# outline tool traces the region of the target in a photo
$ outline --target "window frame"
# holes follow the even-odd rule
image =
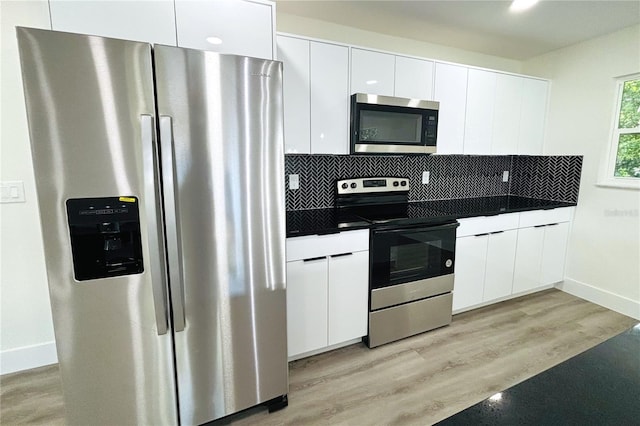
[[[625,82],[633,80],[640,80],[640,73],[637,73],[616,78],[616,94],[613,115],[613,122],[611,130],[604,165],[601,169],[600,178],[598,182],[598,186],[611,187],[629,189],[640,189],[640,178],[634,177],[615,177],[615,168],[618,151],[619,137],[621,134],[640,133],[640,126],[629,129],[620,129],[619,125],[622,97]]]

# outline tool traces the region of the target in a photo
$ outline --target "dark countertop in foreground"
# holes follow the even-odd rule
[[[609,340],[523,382],[500,393],[500,399],[494,396],[448,418],[437,424],[442,426],[457,425],[637,425],[640,419],[640,323],[629,330]]]
[[[489,197],[413,202],[409,203],[409,216],[418,219],[422,212],[425,222],[434,221],[446,218],[453,218],[457,219],[470,217],[498,215],[497,214],[575,206],[575,203],[510,196]],[[336,233],[341,231],[370,228],[371,224],[358,216],[343,213],[333,208],[322,209],[287,211],[286,216],[286,236],[290,237],[307,235]]]

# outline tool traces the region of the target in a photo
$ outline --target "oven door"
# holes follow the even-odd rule
[[[421,281],[454,273],[456,228],[460,225],[456,222],[441,225],[391,229],[392,230],[373,230],[372,235],[371,266],[371,290],[381,289],[407,283]]]

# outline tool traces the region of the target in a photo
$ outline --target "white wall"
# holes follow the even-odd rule
[[[597,186],[598,174],[610,140],[616,91],[616,77],[640,72],[640,26],[635,26],[532,59],[523,63],[523,72],[552,79],[552,84],[545,142],[545,153],[552,155],[567,154],[584,154],[584,160],[579,199],[569,245],[564,290],[640,319],[640,191]]]
[[[50,28],[48,3],[44,1],[0,1],[1,30],[1,55],[0,168],[0,181],[13,180],[24,181],[26,203],[0,204],[0,374],[56,362],[54,339],[44,259],[44,255],[26,118],[15,31],[15,25],[45,28]]]
[[[349,44],[415,56],[422,57],[511,72],[520,73],[522,63],[519,61],[460,49],[377,33],[323,21],[277,12],[276,26],[278,31]]]

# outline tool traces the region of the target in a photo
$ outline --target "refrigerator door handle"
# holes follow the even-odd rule
[[[140,119],[141,129],[141,137],[143,153],[144,187],[145,194],[144,201],[148,226],[149,256],[149,261],[156,322],[158,335],[166,334],[168,330],[168,310],[166,288],[166,271],[164,267],[164,243],[162,230],[158,216],[160,195],[157,191],[158,173],[158,165],[156,153],[154,146],[154,119],[152,115],[141,115]]]
[[[167,248],[169,272],[169,284],[173,313],[173,328],[175,332],[183,331],[185,327],[184,288],[183,286],[182,259],[180,245],[180,238],[178,226],[178,211],[176,201],[175,166],[172,118],[168,116],[160,116],[160,137],[162,149],[162,160],[166,228]]]

